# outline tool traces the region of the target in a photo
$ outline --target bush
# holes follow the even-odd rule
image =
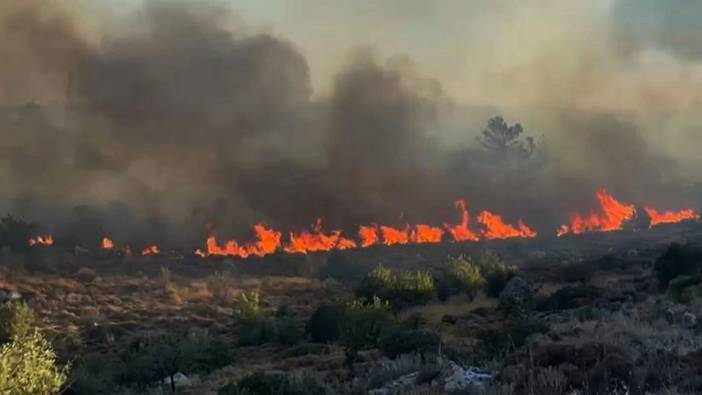
[[[115,366],[101,354],[90,354],[85,357],[71,370],[70,385],[66,392],[66,395],[89,395],[110,393],[114,385],[113,383]]]
[[[480,272],[485,279],[485,292],[487,296],[496,298],[498,297],[506,285],[517,273],[517,268],[504,262],[495,254],[490,251],[483,251],[475,260],[480,270]]]
[[[212,295],[217,301],[225,303],[231,301],[231,290],[230,286],[232,282],[231,277],[229,273],[215,272],[213,275],[208,277],[206,281],[208,290],[212,293]]]
[[[35,312],[28,306],[24,303],[13,303],[4,305],[0,309],[0,344],[11,341],[14,336],[18,336],[22,337],[31,334],[37,325],[37,320]]]
[[[347,352],[347,356],[352,355],[359,350],[375,347],[379,338],[384,332],[388,330],[393,321],[391,317],[389,306],[386,302],[382,302],[378,297],[374,297],[371,303],[365,303],[361,301],[355,301],[349,304],[346,308],[340,329],[340,342]]]
[[[243,321],[256,319],[262,317],[262,310],[260,304],[260,294],[258,290],[254,290],[249,292],[242,292],[239,297],[237,301],[237,315],[239,319]]]
[[[218,390],[217,395],[293,395],[298,393],[293,391],[292,385],[284,375],[277,374],[254,373],[244,377],[237,384],[228,384]]]
[[[593,286],[570,286],[564,287],[558,290],[545,300],[541,309],[544,310],[563,310],[577,308],[591,303],[601,295],[600,289]]]
[[[654,267],[660,285],[664,290],[668,285],[668,283],[676,277],[698,274],[702,265],[702,249],[698,246],[690,244],[683,245],[676,243],[672,243],[661,256],[657,258]]]
[[[26,222],[20,219],[17,219],[10,215],[8,215],[0,219],[0,246],[8,246],[15,252],[21,252],[29,250],[29,239],[39,226],[38,223],[32,223]]]
[[[449,257],[449,277],[458,289],[465,294],[471,301],[476,297],[479,290],[484,286],[486,282],[482,275],[479,267],[475,264],[471,258],[465,258],[462,254],[458,258]]]
[[[310,336],[311,339],[316,342],[329,343],[338,340],[340,335],[340,326],[344,313],[343,309],[339,306],[323,304],[317,308],[310,318],[306,326],[306,331]]]
[[[699,295],[701,290],[700,285],[702,282],[702,275],[693,275],[689,276],[679,276],[669,282],[668,293],[672,300],[678,303],[689,303],[693,298],[695,296]]]
[[[521,347],[525,344],[528,337],[537,333],[547,333],[549,329],[547,325],[535,320],[519,320],[517,321],[510,321],[504,324],[501,328],[481,331],[478,334],[483,349],[487,357],[492,358],[496,355],[503,355]]]
[[[68,367],[58,368],[56,361],[56,356],[49,342],[36,327],[34,315],[26,305],[21,304],[12,306],[8,315],[11,317],[9,324],[11,340],[0,347],[0,393],[18,395],[52,395],[58,393],[67,379]]]
[[[394,309],[398,310],[409,306],[426,304],[432,297],[434,293],[434,280],[430,273],[421,271],[394,271],[380,265],[368,274],[356,291],[357,296],[363,298],[370,299],[376,296],[389,302]]]
[[[578,263],[568,264],[561,266],[558,270],[560,280],[566,282],[570,283],[575,282],[587,283],[593,277],[595,270],[595,264],[590,262],[583,263]]]
[[[276,337],[278,342],[283,345],[290,346],[294,345],[300,342],[303,338],[303,334],[297,322],[293,319],[288,317],[283,317],[285,318],[280,318],[275,321],[275,325]]]
[[[433,332],[425,330],[403,330],[390,333],[382,337],[379,342],[379,349],[387,356],[392,359],[404,354],[413,354],[438,353],[441,341],[439,335]]]

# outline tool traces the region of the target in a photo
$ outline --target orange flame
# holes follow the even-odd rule
[[[380,231],[383,237],[383,244],[387,245],[402,244],[408,244],[410,240],[410,232],[408,224],[404,229],[398,229],[388,226],[380,226]]]
[[[412,242],[421,244],[422,243],[440,243],[444,233],[442,229],[423,224],[418,224],[412,232],[411,237]]]
[[[267,228],[261,224],[256,224],[253,228],[258,241],[248,243],[240,246],[235,240],[230,240],[225,243],[224,247],[220,247],[217,243],[215,236],[208,237],[207,242],[207,252],[206,254],[200,250],[196,250],[195,253],[203,257],[207,255],[230,256],[238,256],[244,258],[252,255],[259,256],[263,256],[275,252],[280,246],[281,233]]]
[[[151,245],[151,246],[144,248],[141,252],[141,254],[142,256],[159,254],[160,252],[159,248],[155,245]]]
[[[457,200],[454,205],[461,211],[462,215],[462,219],[461,224],[453,226],[445,223],[444,226],[448,231],[451,235],[455,241],[478,241],[479,239],[476,233],[469,229],[469,214],[467,210],[465,200]]]
[[[105,236],[102,240],[102,248],[105,249],[110,249],[114,248],[114,244],[113,241],[106,237]]]
[[[579,234],[585,232],[594,232],[592,231],[607,232],[621,230],[624,223],[630,220],[634,217],[636,210],[634,206],[621,203],[603,189],[597,192],[597,198],[600,206],[598,211],[591,211],[588,217],[584,217],[577,213],[571,215],[570,225],[562,225],[556,234],[559,236],[569,233]]]
[[[373,224],[374,225],[361,225],[359,228],[358,235],[361,241],[361,247],[368,247],[377,244],[379,241],[379,236],[378,234],[379,230],[377,225]]]
[[[328,251],[334,249],[342,249],[355,248],[356,244],[353,240],[342,238],[340,230],[335,230],[329,235],[323,233],[321,223],[321,219],[317,219],[316,223],[311,231],[304,230],[298,234],[290,233],[290,241],[288,245],[284,247],[284,251],[290,253],[303,253],[319,251]]]
[[[688,220],[700,219],[700,215],[691,209],[685,209],[677,211],[668,210],[661,213],[651,207],[646,206],[644,208],[650,219],[650,228],[659,224],[672,223],[677,223]]]
[[[478,217],[478,222],[484,225],[486,229],[482,233],[485,238],[489,240],[496,239],[504,239],[517,237],[532,238],[538,234],[528,227],[520,219],[518,222],[518,228],[508,224],[504,223],[500,215],[493,214],[488,211],[482,211]]]
[[[53,236],[51,235],[46,235],[42,236],[37,236],[34,238],[30,238],[28,242],[30,246],[40,245],[47,246],[52,246],[54,243]]]

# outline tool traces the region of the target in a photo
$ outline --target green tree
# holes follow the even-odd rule
[[[51,395],[59,393],[67,378],[68,366],[61,368],[56,364],[56,356],[50,343],[36,327],[33,312],[25,305],[16,305],[11,308],[10,320],[11,340],[0,347],[0,395]]]

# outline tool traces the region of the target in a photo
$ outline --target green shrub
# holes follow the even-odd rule
[[[499,355],[503,355],[524,345],[528,337],[537,333],[546,333],[549,329],[547,325],[541,322],[534,320],[518,320],[516,321],[507,321],[501,328],[495,329],[483,330],[478,333],[478,337],[484,351],[489,358]]]
[[[340,306],[323,304],[317,308],[310,318],[306,326],[306,331],[312,340],[316,342],[329,343],[338,340],[340,335],[340,326],[344,313],[343,309]]]
[[[295,320],[289,317],[285,317],[275,320],[275,326],[276,336],[278,343],[283,345],[290,346],[297,344],[302,340],[303,334],[299,326]]]
[[[485,294],[490,297],[498,297],[506,285],[517,273],[517,268],[504,262],[495,254],[490,251],[483,251],[474,259],[479,268],[481,273],[485,280]]]
[[[275,325],[275,321],[269,317],[261,315],[252,318],[248,318],[240,321],[239,339],[238,344],[241,346],[259,345],[272,342],[277,340],[277,335]]]
[[[11,341],[14,336],[21,336],[29,335],[37,327],[37,320],[35,312],[28,306],[24,303],[11,303],[0,306],[0,344]]]
[[[10,319],[8,327],[11,339],[0,347],[0,394],[25,395],[51,395],[59,393],[67,378],[69,367],[58,368],[56,361],[56,356],[49,342],[35,326],[36,319],[34,313],[25,304],[17,304],[11,306],[7,315]]]
[[[577,308],[588,304],[592,302],[600,296],[601,292],[599,288],[592,286],[587,286],[582,285],[578,286],[567,286],[560,289],[555,292],[545,300],[540,310],[563,310]]]
[[[393,322],[387,302],[382,302],[378,297],[374,297],[371,303],[365,303],[361,301],[355,301],[349,304],[345,310],[340,331],[340,343],[347,351],[353,353],[359,350],[375,347],[380,336],[387,330]]]
[[[382,337],[379,341],[379,348],[384,354],[390,358],[395,358],[403,354],[414,354],[437,353],[441,342],[439,335],[434,332],[423,330],[399,330],[401,331],[392,332]]]
[[[702,266],[702,249],[698,246],[690,244],[683,245],[676,243],[672,243],[661,256],[658,257],[655,263],[654,268],[658,280],[661,287],[665,289],[670,281],[679,276],[686,276],[700,273]]]
[[[684,276],[679,276],[669,282],[668,293],[672,300],[678,303],[689,303],[695,296],[699,295],[702,290],[699,285],[702,283],[702,275],[696,274],[698,275]]]
[[[218,390],[217,395],[297,395],[288,379],[283,374],[268,374],[259,372],[243,377],[240,381],[235,384],[228,384]]]
[[[70,385],[66,392],[66,395],[89,395],[110,393],[114,385],[113,381],[116,365],[101,354],[89,354],[80,360],[71,370],[70,380]]]
[[[434,291],[434,280],[430,273],[421,271],[395,271],[379,265],[372,271],[366,277],[356,291],[357,296],[363,298],[370,299],[377,296],[383,300],[388,301],[395,310],[410,306],[426,304],[433,297]]]
[[[258,318],[262,316],[262,310],[260,304],[260,294],[258,290],[254,290],[249,292],[242,292],[239,296],[237,303],[237,310],[236,312],[239,319],[243,321],[246,320],[252,320]]]
[[[471,301],[476,297],[480,289],[484,286],[486,282],[482,275],[479,267],[475,264],[471,258],[466,258],[462,255],[455,258],[449,256],[449,276],[451,280],[460,291],[466,294],[466,295]]]

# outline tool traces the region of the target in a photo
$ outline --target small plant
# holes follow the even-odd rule
[[[438,353],[441,341],[439,335],[433,332],[425,330],[400,330],[402,331],[392,332],[382,337],[379,342],[379,348],[385,355],[391,358],[395,358],[404,354],[417,354],[422,355],[426,353]]]
[[[702,276],[698,274],[699,275],[683,276],[677,277],[669,282],[668,293],[672,300],[678,303],[689,303],[694,297],[699,295],[702,290],[699,285],[702,283]]]
[[[455,257],[449,257],[449,276],[459,289],[472,301],[477,295],[480,289],[484,286],[486,282],[482,275],[479,267],[470,258],[466,258],[462,255]]]
[[[488,297],[498,297],[506,285],[517,273],[517,268],[502,261],[499,256],[488,250],[487,250],[480,253],[475,259],[475,261],[479,268],[486,282],[485,287],[485,292]]]
[[[537,333],[546,333],[550,329],[547,325],[535,320],[520,320],[516,321],[510,321],[506,323],[500,328],[480,331],[477,336],[480,340],[485,354],[491,358],[497,355],[504,355],[509,352],[517,349],[524,345],[528,337]]]
[[[214,274],[208,277],[206,281],[207,287],[217,301],[224,302],[228,302],[231,298],[231,290],[230,286],[232,282],[231,277],[229,273],[215,272]]]
[[[434,291],[434,280],[430,273],[422,271],[394,271],[380,265],[371,271],[367,276],[356,291],[357,296],[368,299],[377,296],[382,299],[388,301],[395,310],[410,306],[426,304],[433,297]]]
[[[260,304],[260,294],[258,290],[254,290],[249,292],[243,292],[239,295],[238,302],[238,306],[237,313],[240,320],[250,320],[258,318],[262,315],[262,312]]]
[[[661,256],[657,258],[654,268],[658,280],[661,287],[665,289],[670,281],[679,276],[686,276],[700,273],[702,266],[702,248],[691,244],[682,245],[677,243],[672,243]]]
[[[306,326],[306,331],[314,342],[329,343],[338,340],[340,333],[340,327],[344,312],[341,306],[323,304],[317,308],[310,318]]]
[[[160,269],[159,277],[158,278],[158,282],[162,289],[165,290],[171,289],[173,284],[172,281],[172,275],[171,271],[167,268],[163,266]]]
[[[379,338],[389,327],[392,322],[389,304],[380,300],[378,297],[374,297],[370,303],[366,303],[363,301],[354,301],[347,305],[340,330],[340,343],[344,347],[347,357],[347,362],[352,363],[355,359],[357,351],[369,348],[375,347]]]
[[[35,312],[29,306],[24,303],[12,303],[0,307],[0,344],[11,341],[14,336],[18,336],[22,337],[30,334],[37,327],[37,318]]]
[[[12,306],[13,311],[10,324],[11,332],[11,340],[0,347],[0,394],[27,395],[52,395],[58,393],[66,381],[68,375],[69,367],[58,368],[56,361],[56,356],[49,342],[36,327],[34,315],[26,305]]]

